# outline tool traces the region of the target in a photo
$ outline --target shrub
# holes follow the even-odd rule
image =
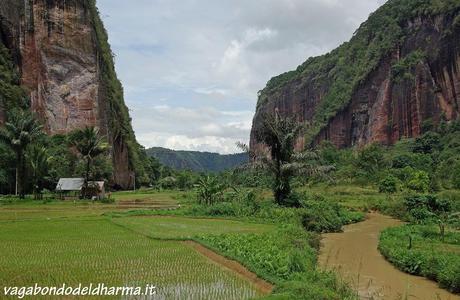
[[[166,189],[171,189],[175,188],[177,183],[177,179],[175,177],[169,176],[167,177],[165,177],[159,180],[158,184],[161,188]]]
[[[380,145],[376,144],[372,144],[367,146],[358,152],[357,157],[355,162],[356,172],[356,176],[362,179],[366,182],[369,182],[371,180],[376,179],[380,171],[385,167],[386,163],[384,157],[384,150]]]
[[[453,205],[448,199],[440,198],[435,195],[418,195],[414,196],[410,196],[405,198],[405,204],[408,210],[410,215],[416,223],[425,223],[430,221],[434,221],[438,224],[440,232],[441,238],[444,239],[445,233],[445,227],[452,219],[456,219],[457,214],[451,214]]]
[[[427,132],[420,137],[416,139],[413,147],[413,151],[417,153],[423,153],[428,154],[432,153],[441,149],[441,143],[440,136],[438,133],[432,132]]]
[[[398,184],[399,180],[395,177],[391,175],[389,175],[379,182],[379,192],[382,193],[390,194],[395,193],[398,191]]]
[[[413,222],[419,223],[423,223],[429,220],[432,215],[428,208],[428,202],[434,201],[435,195],[410,195],[404,198],[404,204]]]
[[[315,199],[303,201],[302,204],[303,209],[300,212],[300,216],[302,225],[307,231],[322,232],[337,232],[341,230],[343,225],[362,220],[364,218],[364,214],[360,212],[350,212],[341,207],[338,203],[326,200],[320,196],[312,196]]]
[[[407,183],[407,187],[412,190],[418,192],[425,193],[429,191],[430,185],[430,178],[427,172],[423,171],[415,171],[410,175],[410,179]]]

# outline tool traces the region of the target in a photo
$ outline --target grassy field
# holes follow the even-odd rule
[[[151,283],[157,287],[158,299],[250,299],[261,295],[258,289],[244,278],[208,259],[188,245],[180,241],[198,234],[217,234],[227,232],[265,232],[271,230],[273,226],[214,219],[204,220],[181,217],[135,217],[113,218],[102,216],[105,212],[130,210],[131,207],[120,207],[120,202],[146,202],[168,207],[172,204],[176,205],[177,193],[164,192],[143,194],[120,193],[115,195],[117,202],[110,204],[66,201],[60,202],[27,201],[23,202],[7,201],[0,205],[0,281],[3,286],[28,286],[36,283],[43,286],[59,286],[65,283],[69,286],[81,284],[102,283],[108,286],[144,286]]]
[[[95,283],[104,283],[109,286],[143,286],[147,284],[153,284],[158,287],[158,294],[169,299],[191,297],[195,299],[245,299],[257,296],[257,292],[248,282],[232,273],[221,268],[180,242],[174,241],[158,241],[134,234],[103,219],[97,220],[63,220],[11,222],[1,224],[0,265],[0,282],[5,286],[19,286],[37,283],[42,286],[67,284],[72,285]]]
[[[178,206],[177,198],[181,195],[179,192],[163,191],[165,192],[148,191],[150,192],[126,192],[112,193],[111,198],[115,201],[112,203],[102,203],[83,200],[67,200],[63,201],[52,199],[36,201],[31,199],[27,199],[21,200],[13,198],[0,198],[0,221],[7,220],[46,219],[64,218],[90,216],[101,216],[103,213],[115,211],[120,212],[136,209],[151,209],[174,208]]]
[[[162,239],[190,239],[198,235],[230,233],[263,233],[274,230],[276,226],[261,224],[254,224],[230,220],[208,219],[188,218],[184,217],[162,216],[154,216],[150,217],[133,217],[113,218],[114,223],[134,231],[153,238]]]
[[[316,265],[319,237],[318,233],[305,231],[300,225],[313,216],[321,216],[320,220],[313,218],[314,224],[330,224],[342,226],[344,221],[328,214],[336,202],[353,211],[344,210],[345,215],[363,215],[359,211],[378,210],[391,215],[405,214],[405,210],[401,208],[403,194],[389,196],[379,193],[373,188],[350,186],[318,186],[302,189],[311,196],[309,201],[314,204],[317,197],[323,206],[302,208],[313,214],[300,216],[297,209],[275,207],[267,197],[261,197],[255,211],[241,215],[235,212],[246,211],[243,203],[221,203],[212,207],[197,207],[194,192],[164,191],[117,192],[111,195],[114,203],[102,203],[87,201],[44,201],[0,199],[0,282],[4,285],[29,285],[36,282],[45,285],[101,283],[117,286],[141,286],[148,283],[158,286],[159,299],[245,299],[263,296],[260,289],[243,277],[217,263],[212,262],[195,248],[182,241],[192,239],[229,258],[239,261],[248,269],[276,286],[270,299],[355,299],[356,297],[346,285],[332,273],[322,272]],[[392,235],[380,244],[393,252],[385,255],[403,271],[407,262],[415,261],[407,257],[404,243],[406,235],[396,237]],[[428,270],[441,270],[438,275],[431,276],[421,272],[416,273],[437,279],[443,276],[454,282],[458,281],[456,269],[438,267],[434,268]],[[428,247],[430,251],[440,248],[435,240],[425,244],[416,239],[418,245]],[[450,243],[449,250],[454,249],[458,257],[458,244]],[[438,264],[443,266],[455,264]]]

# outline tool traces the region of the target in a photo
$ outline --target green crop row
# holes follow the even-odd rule
[[[157,294],[160,299],[250,299],[261,295],[249,282],[229,271],[221,268],[198,253],[185,244],[177,241],[158,241],[132,232],[100,218],[86,220],[76,219],[37,221],[4,222],[0,224],[0,281],[3,286],[30,286],[36,283],[40,286],[60,286],[64,283],[68,286],[73,286],[103,283],[107,286],[143,286],[150,283],[157,287]]]
[[[198,240],[210,248],[242,263],[258,275],[276,285],[274,292],[267,299],[353,299],[355,296],[351,290],[332,273],[318,271],[316,264],[316,249],[319,245],[318,234],[306,232],[298,226],[291,225],[272,232],[260,234],[236,234],[232,233],[215,236],[199,236]]]

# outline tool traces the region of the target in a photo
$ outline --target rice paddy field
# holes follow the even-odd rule
[[[147,217],[135,217],[115,218],[113,222],[124,227],[153,238],[164,239],[190,239],[197,235],[210,234],[233,233],[262,233],[274,228],[274,226],[258,224],[251,224],[244,222],[230,220],[210,219],[188,218],[184,217],[156,216],[151,216]]]
[[[135,217],[111,218],[102,216],[103,212],[116,210],[120,203],[108,204],[75,204],[71,202],[53,202],[44,204],[36,203],[21,204],[13,203],[0,206],[0,282],[2,286],[29,286],[36,283],[40,286],[59,286],[64,283],[68,286],[73,286],[103,283],[107,286],[144,286],[148,284],[156,286],[156,295],[151,299],[251,299],[262,295],[261,291],[245,278],[209,259],[188,244],[181,241],[197,234],[232,232],[262,232],[270,230],[272,226],[216,219],[203,220],[180,217]],[[163,195],[168,199],[170,205],[173,201],[172,197]],[[142,199],[154,201],[151,195]],[[129,200],[127,196],[123,201]]]

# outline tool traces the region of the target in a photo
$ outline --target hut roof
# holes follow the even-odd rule
[[[81,191],[82,188],[84,184],[84,178],[61,178],[58,183],[56,187],[56,190],[61,191]]]

